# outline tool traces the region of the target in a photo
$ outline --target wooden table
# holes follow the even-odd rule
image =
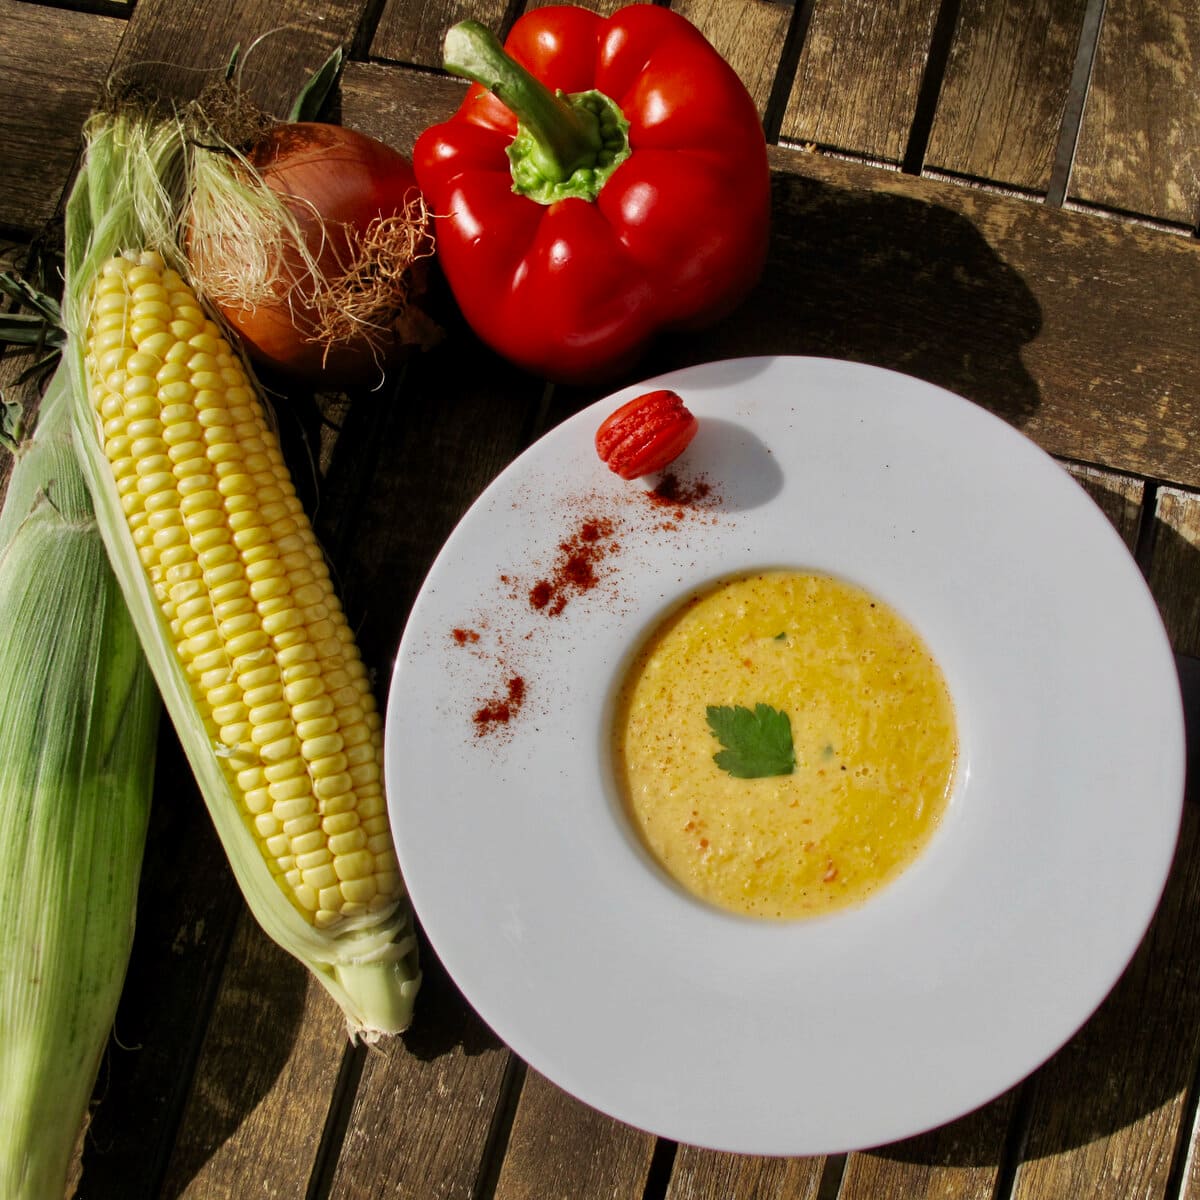
[[[720,357],[764,353],[822,354],[881,364],[942,384],[1009,420],[1061,460],[1115,523],[1148,578],[1177,652],[1187,699],[1194,695],[1200,632],[1200,8],[1191,0],[821,0],[675,0],[744,76],[772,144],[774,232],[766,275],[746,305],[712,334],[664,341],[638,374]],[[729,1156],[662,1141],[603,1117],[566,1095],[510,1053],[467,1005],[426,947],[426,978],[412,1032],[379,1050],[349,1046],[334,1004],[250,920],[169,731],[164,736],[133,959],[83,1156],[82,1197],[200,1197],[725,1200],[729,1199],[1200,1197],[1196,1092],[1200,1047],[1200,819],[1189,800],[1174,869],[1157,919],[1121,982],[1075,1039],[1013,1091],[953,1124],[902,1144],[831,1158],[776,1160]],[[419,131],[454,108],[464,85],[438,71],[441,33],[464,15],[503,27],[535,0],[63,0],[0,0],[0,221],[7,260],[21,266],[54,216],[74,165],[80,124],[107,76],[132,77],[190,97],[242,46],[269,33],[247,61],[245,82],[259,102],[277,111],[336,44],[349,48],[334,117],[408,150]],[[407,610],[435,553],[469,503],[525,445],[599,393],[549,386],[500,362],[451,321],[449,349],[423,356],[393,394],[357,395],[321,439],[318,522],[382,693]]]

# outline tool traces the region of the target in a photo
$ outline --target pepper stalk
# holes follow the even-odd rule
[[[451,73],[471,80],[491,92],[518,120],[518,133],[508,148],[514,191],[545,205],[573,197],[593,202],[613,173],[630,156],[629,122],[612,99],[596,89],[575,93],[553,92],[508,54],[496,36],[481,23],[468,19],[449,29],[444,42],[444,66]]]

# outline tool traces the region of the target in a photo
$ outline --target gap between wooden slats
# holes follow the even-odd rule
[[[599,1196],[643,1197],[654,1154],[655,1137],[608,1118],[567,1095],[531,1068],[526,1073],[505,1154],[496,1182],[493,1200],[581,1200]]]

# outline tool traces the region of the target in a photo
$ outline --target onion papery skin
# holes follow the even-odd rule
[[[336,279],[359,254],[357,241],[374,220],[405,216],[421,196],[409,159],[384,143],[343,126],[297,121],[273,127],[247,152],[247,159],[294,216],[309,251],[327,277]],[[307,298],[312,286],[290,288],[281,280],[274,299],[247,304],[214,296],[215,305],[242,341],[250,358],[318,391],[379,385],[385,370],[394,364],[410,342],[403,309],[377,317],[368,333],[326,346],[318,338],[320,312]],[[426,258],[418,257],[410,267],[412,296],[424,291]],[[299,252],[288,256],[288,271],[296,275],[304,273]],[[432,252],[431,234],[425,229],[423,256]]]

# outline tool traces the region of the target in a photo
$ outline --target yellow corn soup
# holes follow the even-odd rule
[[[769,918],[801,918],[860,903],[910,864],[927,843],[945,811],[955,772],[957,737],[953,704],[941,671],[916,632],[896,612],[857,586],[827,576],[779,570],[727,581],[685,603],[659,627],[635,660],[619,698],[615,728],[616,768],[630,816],[652,853],[681,885],[706,901],[734,912]],[[791,772],[746,778],[729,771],[782,770],[790,726]]]

